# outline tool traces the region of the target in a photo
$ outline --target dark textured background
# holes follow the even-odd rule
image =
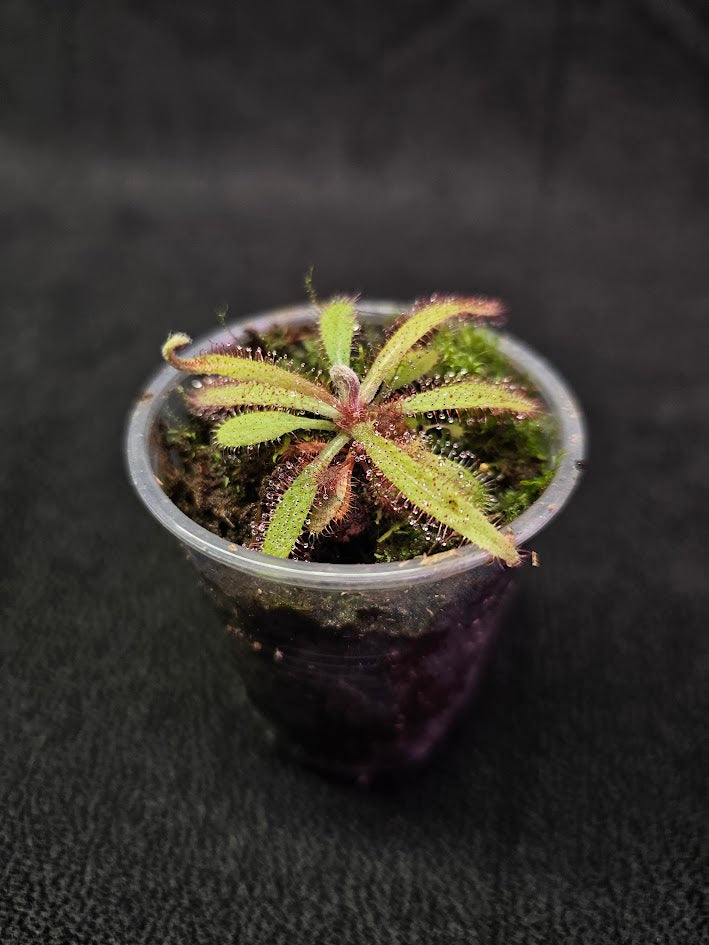
[[[709,17],[700,2],[411,2],[277,4],[8,0],[0,10],[0,154],[2,357],[2,752],[0,760],[0,943],[447,945],[451,943],[693,943],[707,942],[707,505],[709,392],[707,374]],[[227,661],[227,642],[173,540],[145,515],[126,483],[120,452],[123,420],[169,329],[205,332],[224,301],[238,314],[300,299],[303,272],[312,262],[321,291],[362,290],[371,296],[410,297],[435,290],[493,292],[509,300],[513,330],[548,355],[571,380],[587,411],[592,439],[591,469],[569,511],[534,543],[543,565],[524,574],[522,595],[501,638],[475,709],[425,774],[397,791],[361,793],[269,757],[247,717],[242,690]]]

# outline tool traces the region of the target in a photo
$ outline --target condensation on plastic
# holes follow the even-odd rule
[[[233,637],[238,667],[252,701],[274,734],[302,759],[327,770],[368,780],[378,772],[395,770],[424,759],[471,694],[514,573],[474,545],[397,563],[340,565],[279,559],[229,543],[193,522],[175,506],[159,486],[154,427],[163,407],[183,376],[168,365],[153,377],[131,412],[126,439],[127,462],[133,485],[147,508],[181,543],[212,595]],[[580,408],[562,378],[539,356],[509,334],[499,334],[501,352],[536,386],[557,424],[560,456],[553,480],[541,497],[506,529],[521,549],[560,512],[574,490],[584,458],[585,436]],[[196,341],[189,350],[196,353],[215,343],[230,343],[247,327],[260,332],[277,323],[313,323],[313,307],[297,306],[253,316]],[[383,320],[404,310],[394,303],[362,301],[362,319]]]

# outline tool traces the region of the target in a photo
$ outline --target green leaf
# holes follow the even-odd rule
[[[491,502],[491,498],[483,481],[474,472],[457,462],[431,452],[419,444],[414,443],[406,449],[420,467],[425,467],[439,481],[444,480],[452,488],[464,491],[469,499],[480,512],[487,511]]]
[[[430,331],[447,320],[459,316],[469,316],[480,320],[498,318],[503,314],[501,303],[497,300],[481,297],[477,298],[452,298],[433,301],[415,310],[391,336],[380,351],[362,384],[361,395],[362,403],[370,403],[380,386],[405,357],[410,348]]]
[[[482,486],[471,473],[449,460],[429,453],[417,444],[404,448],[378,434],[370,424],[364,423],[354,426],[352,436],[362,444],[370,458],[392,484],[415,506],[426,514],[451,528],[481,548],[510,565],[519,564],[519,556],[512,542],[491,523],[480,508]]]
[[[437,351],[432,348],[423,348],[410,351],[397,367],[391,372],[386,381],[393,391],[406,386],[431,372],[438,362],[439,358]]]
[[[214,352],[189,358],[181,358],[176,351],[192,342],[188,335],[178,334],[169,337],[162,349],[163,357],[177,369],[189,373],[224,376],[240,382],[255,382],[297,391],[331,405],[336,405],[335,399],[325,387],[269,362],[257,360],[237,353],[224,353]]]
[[[276,439],[286,434],[300,429],[309,430],[336,430],[335,425],[329,421],[303,417],[280,411],[250,411],[228,419],[217,428],[214,442],[223,447],[238,447],[256,444]]]
[[[197,412],[214,407],[255,406],[281,407],[288,409],[305,411],[334,419],[338,417],[339,413],[337,408],[325,403],[320,399],[303,394],[298,391],[256,382],[245,382],[240,384],[230,384],[207,386],[190,391],[187,395],[190,404]]]
[[[346,298],[335,298],[322,307],[320,318],[320,335],[328,357],[333,366],[342,365],[349,367],[353,335],[356,327],[354,300]]]
[[[267,554],[286,559],[293,550],[303,530],[310,509],[315,499],[318,487],[318,474],[329,465],[349,439],[347,435],[341,434],[331,441],[322,451],[317,458],[307,465],[283,494],[270,520],[264,539],[262,551]]]
[[[403,398],[396,402],[396,406],[403,414],[413,414],[431,411],[482,409],[497,412],[503,411],[530,416],[538,410],[538,405],[528,397],[503,385],[470,379],[455,382],[432,388]]]

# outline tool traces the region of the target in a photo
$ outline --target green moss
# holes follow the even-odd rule
[[[508,360],[500,353],[497,336],[489,330],[464,324],[460,326],[445,326],[437,331],[432,340],[432,345],[439,354],[441,368],[447,372],[465,372],[485,379],[500,380],[514,373]]]
[[[178,506],[196,522],[236,544],[252,543],[252,524],[260,520],[267,483],[276,465],[294,440],[288,435],[273,445],[225,453],[212,444],[212,425],[187,414],[178,394],[171,401],[161,431],[161,478],[166,492]],[[521,514],[540,496],[553,477],[556,459],[554,454],[555,430],[551,418],[543,413],[539,418],[519,420],[507,415],[464,416],[451,422],[422,417],[416,425],[443,454],[468,455],[486,481],[491,498],[491,513],[503,525]],[[443,548],[436,541],[436,532],[409,521],[409,513],[382,506],[360,481],[354,517],[357,527],[334,537],[322,537],[311,550],[312,559],[339,562],[385,562],[403,560]],[[492,380],[510,379],[528,394],[537,394],[527,379],[519,375],[499,349],[496,333],[464,324],[439,328],[430,342],[440,357],[433,375],[466,374]],[[252,334],[247,343],[265,350],[287,354],[300,371],[316,375],[323,372],[321,344],[315,326],[305,329],[277,329],[261,337]],[[366,324],[356,335],[351,367],[362,377],[385,336],[381,326]],[[296,438],[301,441],[318,435],[305,433]]]
[[[248,464],[234,461],[229,454],[215,447],[211,440],[211,429],[205,422],[186,413],[178,391],[176,396],[169,404],[158,430],[159,435],[158,472],[164,490],[180,509],[197,523],[230,541],[247,544],[250,540],[250,523],[259,519],[261,511],[261,483],[271,472],[275,459],[266,451],[262,454],[255,453]]]
[[[375,561],[384,563],[408,559],[428,553],[431,549],[431,544],[422,530],[411,526],[407,519],[396,519],[390,527],[378,538],[374,556]]]

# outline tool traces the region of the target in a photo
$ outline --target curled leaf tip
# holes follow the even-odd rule
[[[162,348],[162,355],[164,359],[178,369],[183,370],[181,363],[181,359],[176,356],[177,350],[190,344],[192,340],[187,334],[178,332],[170,334]]]

